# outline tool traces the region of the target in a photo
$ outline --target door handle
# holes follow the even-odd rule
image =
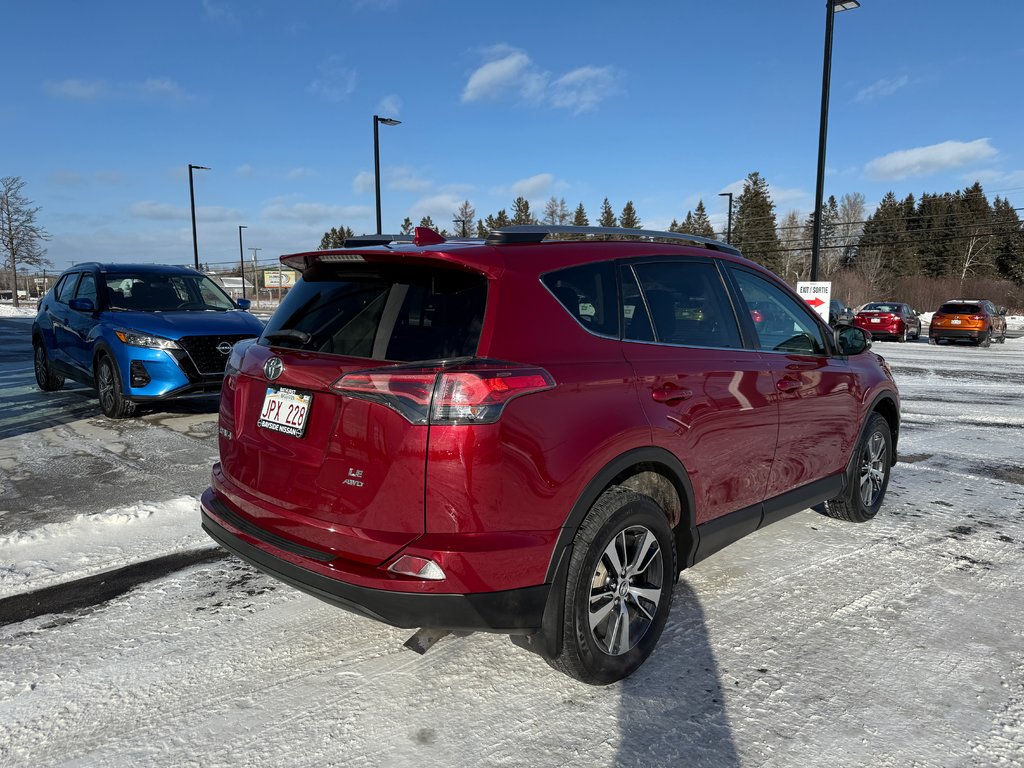
[[[692,397],[693,394],[691,390],[682,389],[670,384],[652,390],[652,398],[657,402],[668,403],[686,400]]]
[[[784,377],[777,381],[776,388],[781,392],[790,392],[800,388],[801,384],[798,380],[787,377]]]

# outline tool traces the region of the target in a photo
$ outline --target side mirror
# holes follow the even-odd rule
[[[859,327],[846,325],[837,329],[835,335],[837,347],[842,355],[846,356],[857,355],[871,348],[871,336],[869,332]]]
[[[251,305],[251,301],[247,299],[241,298],[235,301],[236,305],[243,310],[248,310]]]
[[[69,300],[69,306],[72,310],[84,313],[91,313],[95,312],[95,306],[91,298],[74,298]]]

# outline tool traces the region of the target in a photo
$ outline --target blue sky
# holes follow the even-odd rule
[[[58,269],[82,260],[192,262],[187,164],[211,166],[195,173],[200,261],[227,262],[238,258],[238,225],[245,224],[244,247],[258,247],[260,260],[316,247],[324,230],[344,223],[358,233],[375,231],[372,115],[400,118],[402,125],[380,128],[383,230],[396,232],[403,218],[427,215],[449,229],[456,206],[469,199],[482,219],[524,195],[538,214],[551,195],[585,207],[593,222],[606,195],[617,213],[632,199],[645,227],[664,229],[703,199],[715,225],[725,222],[725,191],[739,192],[746,174],[758,170],[770,183],[778,215],[813,208],[825,17],[823,0],[544,3],[430,2],[423,0],[179,0],[165,2],[11,0],[3,4],[4,52],[9,71],[0,105],[0,175],[21,176],[50,234],[49,257]],[[1024,4],[1015,0],[862,0],[862,8],[836,15],[825,195],[861,192],[872,208],[883,195],[951,191],[980,180],[988,192],[1024,206]]]

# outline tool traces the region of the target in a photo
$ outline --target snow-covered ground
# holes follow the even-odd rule
[[[660,648],[635,676],[605,689],[579,685],[498,636],[448,637],[422,657],[400,647],[409,633],[350,615],[283,586],[231,558],[146,582],[110,602],[0,626],[0,766],[76,765],[611,766],[1024,766],[1024,395],[1024,338],[989,348],[882,343],[874,346],[894,367],[903,397],[903,433],[886,503],[876,520],[862,525],[836,522],[809,509],[740,541],[682,575]],[[198,529],[197,495],[153,498],[140,482],[138,501],[0,537],[0,604],[34,590],[169,552],[212,545]],[[5,457],[60,444],[39,436],[62,430],[101,434],[101,417],[0,439]],[[84,477],[101,499],[106,476]],[[135,440],[160,433],[159,423],[140,427]]]

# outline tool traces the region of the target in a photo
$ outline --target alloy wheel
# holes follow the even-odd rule
[[[663,583],[662,551],[655,535],[646,526],[638,525],[619,531],[607,545],[592,576],[589,609],[589,623],[591,634],[598,647],[607,654],[615,656],[624,654],[636,646],[650,628],[658,612]]]
[[[97,384],[98,394],[102,409],[105,413],[109,413],[114,409],[115,403],[115,393],[116,383],[112,366],[108,361],[104,360],[100,365],[97,377]]]
[[[866,508],[871,508],[877,500],[885,481],[887,456],[886,444],[883,435],[878,432],[874,432],[865,447],[862,456],[862,463],[860,473],[860,489],[861,501]]]

